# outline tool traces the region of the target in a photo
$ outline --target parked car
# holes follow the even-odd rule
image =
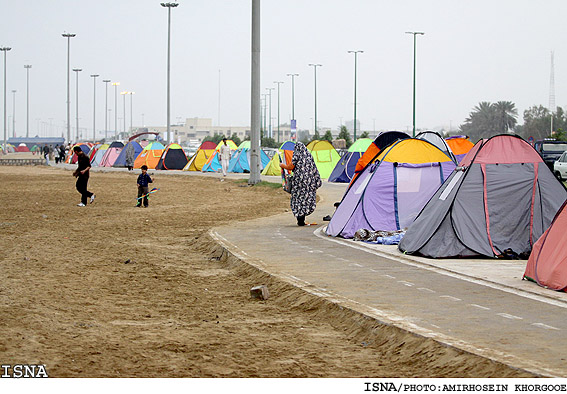
[[[543,159],[549,168],[554,172],[554,164],[559,158],[567,149],[567,142],[563,141],[549,140],[541,140],[535,142],[534,147]]]
[[[563,152],[563,153],[559,158],[554,164],[554,169],[553,171],[556,176],[559,180],[566,180],[567,178],[567,152]]]

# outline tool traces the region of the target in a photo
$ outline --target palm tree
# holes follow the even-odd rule
[[[517,122],[517,110],[514,103],[510,101],[498,101],[492,105],[494,109],[495,119],[495,124],[499,132],[507,133],[514,128]]]

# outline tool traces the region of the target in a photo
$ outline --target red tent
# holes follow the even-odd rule
[[[550,226],[543,234],[534,245],[527,264],[526,270],[524,274],[524,279],[532,280],[544,287],[554,290],[567,291],[567,250],[564,246],[567,242],[567,216],[566,201],[556,215]]]

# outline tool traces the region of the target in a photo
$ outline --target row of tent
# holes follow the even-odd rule
[[[518,136],[507,134],[481,140],[465,153],[456,153],[467,149],[463,141],[444,141],[433,133],[412,138],[391,132],[380,135],[359,159],[350,184],[325,231],[330,236],[352,238],[357,230],[364,228],[374,231],[407,230],[398,247],[402,253],[434,258],[479,257],[501,258],[509,253],[530,256],[524,277],[548,288],[560,290],[567,290],[567,250],[564,246],[567,238],[567,189],[551,172],[541,157],[530,144]]]

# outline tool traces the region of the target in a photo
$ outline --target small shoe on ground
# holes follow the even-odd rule
[[[78,207],[85,207],[86,205],[81,202],[82,203],[77,204]]]
[[[325,215],[327,216],[323,217],[323,221],[329,221],[331,220],[331,216],[329,215]]]
[[[140,204],[138,204],[134,207],[140,207],[143,205]]]
[[[95,194],[93,194],[90,198],[90,203],[92,204],[94,202],[95,198]]]
[[[148,208],[148,206],[144,206],[144,208]]]

